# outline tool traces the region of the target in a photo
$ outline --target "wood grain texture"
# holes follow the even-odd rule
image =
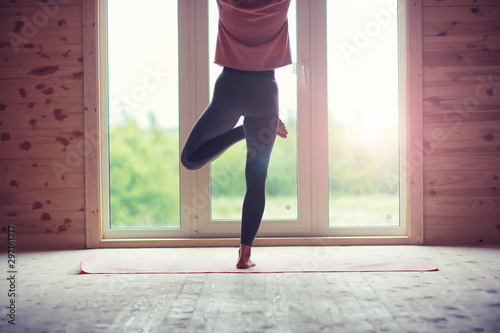
[[[500,204],[498,197],[500,170],[500,149],[498,145],[500,132],[500,52],[500,3],[496,1],[442,0],[444,1],[424,0],[423,18],[424,108],[424,142],[422,146],[424,156],[424,196],[426,244],[451,244],[466,243],[473,244],[497,242],[500,237]]]
[[[0,13],[0,31],[4,32],[2,39],[5,35],[9,39],[9,43],[16,45],[20,42],[23,44],[36,39],[49,36],[54,37],[81,36],[82,20],[81,6],[61,6],[51,12],[47,12],[38,6],[32,7],[4,7]]]
[[[428,8],[424,7],[422,11],[423,19],[423,36],[500,36],[500,11],[498,6],[475,6],[473,7],[438,7]]]
[[[436,170],[434,171],[442,170],[443,172],[452,171],[462,171],[491,170],[497,170],[500,163],[500,156],[494,154],[489,155],[479,155],[472,157],[467,155],[451,156],[438,156],[434,155],[425,157],[424,162],[424,166],[425,172]]]
[[[58,6],[81,6],[83,0],[6,0],[0,2],[0,7],[30,7],[37,6],[41,8],[41,10],[43,6],[49,6],[54,11],[53,7]]]
[[[486,26],[491,21],[497,21],[500,17],[500,6],[488,6],[484,5],[472,6],[460,6],[457,4],[456,6],[437,8],[427,8],[423,4],[423,21],[424,25],[430,25],[434,22],[481,22],[482,25]]]
[[[84,167],[85,149],[83,121],[83,76],[82,13],[80,0],[56,1],[19,0],[1,2],[0,21],[0,214],[2,221],[15,227],[22,239],[20,246],[26,248],[83,248],[85,244],[85,230]]]
[[[427,36],[423,38],[423,48],[427,51],[496,51],[500,50],[500,36],[483,35],[479,36]]]
[[[500,327],[500,307],[498,303],[500,281],[496,278],[500,272],[500,247],[404,246],[340,247],[287,247],[255,248],[256,262],[261,256],[318,258],[316,254],[338,257],[424,257],[438,267],[440,271],[421,273],[408,272],[386,273],[375,272],[256,274],[209,274],[137,275],[133,274],[99,275],[80,275],[78,263],[95,250],[26,252],[19,255],[18,260],[24,270],[17,286],[20,291],[18,311],[25,314],[16,321],[16,329],[21,331],[60,332],[218,332],[335,332],[343,333],[362,332],[497,332]],[[213,257],[226,258],[229,266],[235,263],[236,248],[187,249],[124,249],[98,250],[101,255],[117,259],[125,257],[140,259],[168,258],[181,260],[193,256],[208,260]],[[0,330],[6,331],[7,321],[0,321]],[[52,234],[53,239],[62,235]]]
[[[438,170],[427,170],[424,176],[424,185],[427,189],[428,186],[462,186],[466,187],[473,186],[490,186],[500,188],[500,167],[496,170],[475,170],[471,171],[455,170],[456,171],[448,170],[445,172]]]
[[[483,140],[491,143],[496,138],[500,137],[500,121],[493,120],[488,123],[477,121],[470,121],[470,116],[466,118],[455,115],[454,117],[449,114],[445,114],[442,116],[435,117],[439,122],[433,123],[429,122],[424,131],[424,140],[433,142],[440,141],[473,140]],[[487,119],[490,115],[494,119],[500,116],[500,112],[496,113],[487,113],[473,114],[476,119],[482,117]],[[443,123],[443,117],[445,120]]]
[[[461,6],[459,7],[468,6],[500,6],[497,0],[423,0],[423,7],[454,7]]]
[[[424,66],[500,66],[500,51],[482,50],[473,50],[471,51],[424,51],[423,54],[424,61],[423,62]]]
[[[498,138],[497,138],[496,142],[490,142],[486,139],[482,140],[466,141],[452,141],[448,140],[442,141],[430,141],[424,142],[424,155],[429,156],[438,156],[442,157],[453,156],[467,156],[473,160],[476,155],[484,156],[491,155],[496,156],[500,156],[500,146]]]

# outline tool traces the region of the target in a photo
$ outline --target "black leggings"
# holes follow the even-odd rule
[[[265,184],[268,166],[278,127],[279,114],[278,103],[278,90],[273,71],[252,72],[233,69],[225,67],[215,83],[212,101],[197,121],[188,137],[181,155],[181,162],[188,170],[196,170],[220,156],[224,151],[235,143],[245,138],[247,149],[245,172],[246,184],[246,192],[242,209],[241,244],[252,246],[254,240],[260,225],[265,205]],[[241,116],[244,116],[243,126],[234,127]]]

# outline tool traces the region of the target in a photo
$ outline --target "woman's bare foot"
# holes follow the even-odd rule
[[[250,268],[256,266],[256,265],[251,259],[250,261],[251,251],[251,246],[240,244],[239,255],[238,261],[236,265],[237,269],[243,269]]]

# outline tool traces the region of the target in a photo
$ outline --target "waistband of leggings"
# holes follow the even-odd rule
[[[232,72],[239,73],[244,75],[257,76],[269,77],[274,78],[274,72],[273,70],[257,71],[249,71],[236,69],[229,67],[225,67],[224,66],[223,71],[228,72]]]

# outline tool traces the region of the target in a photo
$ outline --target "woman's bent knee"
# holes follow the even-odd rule
[[[181,164],[187,169],[191,171],[194,171],[199,169],[204,165],[202,164],[190,161],[189,157],[188,157],[185,155],[181,155]]]

